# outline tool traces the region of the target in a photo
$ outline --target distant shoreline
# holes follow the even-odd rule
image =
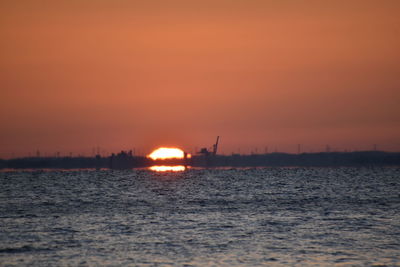
[[[123,169],[144,168],[156,165],[182,165],[194,167],[347,167],[370,166],[400,166],[400,152],[366,151],[361,151],[357,152],[334,152],[304,153],[300,154],[278,153],[243,155],[238,154],[228,155],[202,156],[196,155],[188,159],[152,160],[148,158],[139,156],[128,156],[122,153],[113,156],[103,157],[99,156],[91,157],[31,157],[7,159],[7,160],[0,159],[0,169],[105,169]]]

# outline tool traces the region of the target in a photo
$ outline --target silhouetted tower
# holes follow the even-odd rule
[[[326,145],[326,151],[328,154],[331,150],[330,146],[328,145]]]
[[[375,144],[373,145],[374,151],[377,151],[377,144]]]
[[[300,154],[301,152],[301,146],[299,143],[297,146],[297,153]]]
[[[201,148],[199,152],[199,154],[202,154],[206,156],[212,155],[216,155],[218,150],[219,138],[219,136],[217,136],[217,138],[216,142],[212,147],[212,151],[208,151],[210,150],[206,148]]]
[[[216,142],[213,146],[213,155],[216,155],[218,148],[219,138],[221,137],[217,136]]]

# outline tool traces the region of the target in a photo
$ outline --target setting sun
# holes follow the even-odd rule
[[[162,147],[155,150],[150,154],[149,153],[148,157],[154,160],[161,159],[174,159],[172,158],[182,159],[186,156],[185,155],[184,151],[178,148],[168,148]]]

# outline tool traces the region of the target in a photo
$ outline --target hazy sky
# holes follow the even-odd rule
[[[304,151],[323,150],[328,143],[334,149],[370,149],[377,143],[379,149],[400,151],[400,1],[394,0],[299,1],[233,0],[169,1],[165,0],[127,1],[73,1],[69,0],[45,1],[1,0],[0,5],[0,157],[18,156],[39,150],[49,153],[57,151],[87,153],[97,145],[110,152],[135,147],[144,153],[159,145],[180,146],[190,151],[197,147],[210,146],[217,135],[221,136],[221,148],[224,153],[255,150],[262,153],[267,145],[270,151],[297,151],[297,144],[301,144]]]

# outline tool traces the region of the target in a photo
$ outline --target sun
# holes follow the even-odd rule
[[[184,159],[184,165],[168,166],[164,165],[160,166],[151,166],[149,169],[153,171],[160,172],[176,172],[185,171],[186,169],[186,163],[187,163],[186,159],[191,158],[191,155],[178,148],[176,148],[160,147],[147,156],[147,157],[152,159],[153,160],[177,159]]]
[[[178,148],[172,148],[160,147],[152,152],[152,153],[148,155],[148,157],[154,160],[161,159],[183,159],[185,156],[185,152],[182,150]]]

